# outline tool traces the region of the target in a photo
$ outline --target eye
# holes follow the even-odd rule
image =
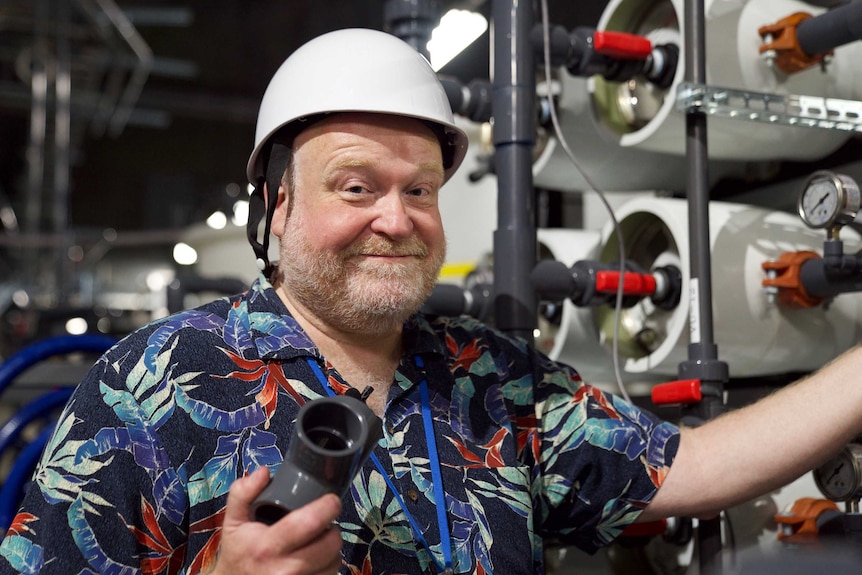
[[[345,191],[346,191],[353,194],[360,194],[368,190],[364,187],[359,185],[349,186]]]
[[[431,193],[427,190],[422,188],[415,188],[408,191],[407,194],[408,195],[416,197],[420,197],[425,196],[430,194]]]

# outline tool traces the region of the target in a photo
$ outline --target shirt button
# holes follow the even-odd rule
[[[417,501],[419,497],[418,492],[414,489],[408,489],[407,491],[407,495],[409,499],[413,502]]]

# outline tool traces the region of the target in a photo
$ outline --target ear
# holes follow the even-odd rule
[[[278,187],[277,201],[271,225],[271,232],[277,237],[281,238],[283,234],[289,210],[289,203],[287,193],[284,185],[283,184]]]

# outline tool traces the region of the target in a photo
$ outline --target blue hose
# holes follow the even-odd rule
[[[34,441],[27,445],[19,454],[0,491],[0,531],[5,532],[12,523],[25,492],[25,485],[30,479],[41,454],[54,430],[54,424],[43,430]]]
[[[7,358],[0,366],[0,394],[4,391],[16,377],[36,363],[49,357],[75,352],[88,352],[101,354],[115,344],[117,340],[113,337],[102,335],[62,335],[48,338],[32,344],[26,347]]]
[[[117,342],[115,338],[102,335],[64,335],[45,339],[30,345],[10,356],[0,366],[0,394],[4,391],[19,375],[40,361],[49,357],[76,352],[103,353]],[[19,453],[0,490],[0,532],[5,531],[11,524],[24,493],[25,486],[38,462],[40,456],[54,429],[53,423],[40,432],[39,436]],[[0,452],[16,440],[25,425],[38,417],[50,415],[51,411],[63,405],[69,398],[74,388],[70,387],[52,392],[38,398],[30,403],[13,416],[0,430]]]
[[[7,449],[16,442],[24,428],[33,421],[39,418],[49,416],[55,409],[64,406],[74,391],[74,387],[63,387],[39,397],[18,410],[0,429],[0,456]]]

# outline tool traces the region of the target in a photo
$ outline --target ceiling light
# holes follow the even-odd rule
[[[30,302],[30,298],[27,292],[19,289],[14,292],[12,296],[12,300],[18,307],[22,308],[26,308]]]
[[[173,257],[176,262],[181,265],[191,265],[196,263],[198,255],[195,249],[186,243],[180,242],[173,247]]]
[[[213,212],[206,220],[207,227],[218,230],[222,229],[226,226],[227,222],[227,216],[221,210]]]
[[[441,17],[440,24],[432,32],[431,38],[428,42],[427,46],[430,56],[432,67],[435,71],[439,70],[484,33],[488,27],[488,23],[485,17],[480,14],[464,10],[451,10]]]
[[[240,200],[233,205],[233,215],[231,220],[234,225],[242,227],[246,225],[248,221],[249,205],[248,201]]]
[[[65,325],[65,328],[68,333],[72,335],[82,335],[87,333],[88,327],[88,323],[84,318],[80,317],[75,317],[68,319]]]
[[[159,270],[153,270],[148,273],[145,279],[145,283],[150,291],[155,292],[163,290],[173,279],[173,273],[171,270],[163,269]]]

